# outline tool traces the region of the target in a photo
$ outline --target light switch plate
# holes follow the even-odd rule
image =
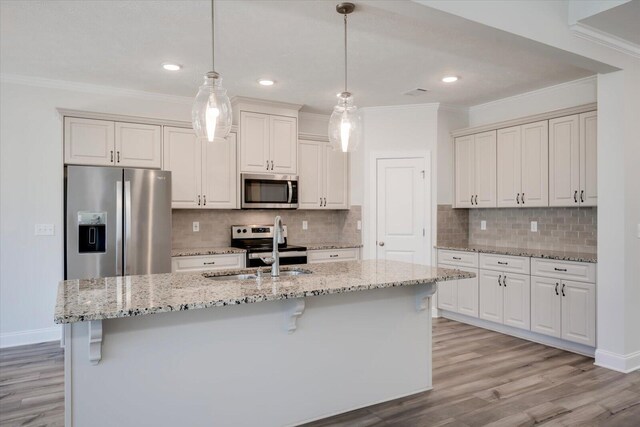
[[[538,226],[537,221],[531,221],[531,232],[537,232],[538,230]]]
[[[362,222],[363,221],[359,220],[357,222],[357,230],[361,230],[362,228]]]
[[[308,230],[308,221],[304,220],[303,222],[302,220],[302,229],[304,230]]]
[[[54,224],[36,224],[35,227],[35,235],[42,236],[51,236],[55,235],[55,231]]]
[[[194,221],[192,226],[193,228],[193,232],[199,232],[199,222],[195,221]]]
[[[481,230],[485,230],[487,229],[486,220],[481,220]]]

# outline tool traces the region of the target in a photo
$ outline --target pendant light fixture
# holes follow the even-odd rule
[[[362,122],[360,112],[353,103],[353,98],[352,94],[348,92],[347,85],[347,15],[351,14],[355,8],[354,3],[341,3],[336,6],[336,11],[340,14],[344,16],[344,91],[338,95],[339,100],[337,105],[335,106],[329,122],[329,138],[332,148],[336,151],[351,152],[356,150],[360,142],[362,131]]]
[[[204,81],[197,94],[192,109],[192,123],[194,131],[199,138],[206,138],[209,142],[213,142],[215,138],[226,138],[231,130],[232,119],[231,112],[231,104],[226,91],[221,85],[221,77],[215,70],[215,42],[214,27],[215,23],[214,16],[214,0],[211,0],[211,17],[212,71],[207,72],[204,77]]]

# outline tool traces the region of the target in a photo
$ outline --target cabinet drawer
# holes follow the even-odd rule
[[[191,272],[215,270],[219,270],[239,268],[244,268],[244,254],[223,254],[219,255],[194,256],[180,257],[172,257],[172,272]]]
[[[448,250],[440,249],[438,252],[438,264],[444,264],[457,266],[472,267],[478,267],[478,254],[473,252],[469,252]]]
[[[536,276],[549,277],[583,282],[596,283],[596,264],[592,263],[562,261],[546,259],[531,258],[531,274]]]
[[[490,270],[523,274],[529,274],[530,270],[530,258],[526,257],[497,255],[491,254],[480,254],[480,268]]]
[[[359,259],[359,248],[344,248],[346,249],[322,250],[312,250],[308,251],[308,263],[318,263],[340,261],[353,261]]]

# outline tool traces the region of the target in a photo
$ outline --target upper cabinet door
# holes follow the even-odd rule
[[[240,146],[241,172],[254,172],[263,173],[271,171],[269,140],[270,136],[270,116],[266,114],[257,113],[242,111],[240,115]]]
[[[202,161],[201,144],[192,129],[170,127],[164,126],[163,169],[172,172],[172,208],[198,208],[202,207],[201,192],[201,169]]]
[[[548,182],[549,178],[548,133],[548,121],[544,121],[523,125],[521,135],[521,179],[522,183],[520,200],[523,207],[536,207],[549,206]]]
[[[270,154],[269,158],[270,162],[270,171],[277,173],[288,174],[296,174],[297,170],[297,121],[294,117],[276,116],[270,116]]]
[[[580,114],[580,181],[581,185],[580,192],[580,204],[583,206],[597,206],[597,113],[596,111]]]
[[[92,165],[115,165],[114,122],[110,121],[65,117],[64,122],[64,156],[65,164]]]
[[[467,208],[472,207],[473,203],[472,197],[475,195],[475,184],[474,186],[475,174],[474,170],[475,164],[474,135],[467,136],[456,138],[454,142],[455,156],[455,207],[460,208]]]
[[[324,150],[324,207],[328,209],[349,209],[349,159],[348,154],[340,151],[334,151],[329,144],[323,144]]]
[[[475,186],[474,205],[477,207],[497,207],[496,186],[496,131],[489,132],[481,133],[475,135],[475,165],[474,169],[475,175]]]
[[[323,154],[326,143],[315,141],[300,141],[298,149],[298,160],[300,168],[298,187],[299,191],[298,197],[299,209],[321,209],[323,205],[324,188],[323,187]]]
[[[237,193],[238,183],[236,154],[237,146],[237,138],[235,133],[230,133],[226,139],[217,139],[213,142],[203,141],[202,146],[202,208],[207,209],[234,209],[238,207],[238,202]]]
[[[156,168],[160,169],[162,165],[162,152],[161,127],[157,125],[152,125],[115,122],[115,135],[116,165],[126,167]]]
[[[579,206],[580,171],[580,156],[579,119],[578,115],[576,115],[549,120],[549,206]]]
[[[501,129],[497,131],[497,207],[517,207],[521,205],[520,199],[521,195],[521,160],[522,156],[521,151],[521,126],[511,127],[512,128]]]

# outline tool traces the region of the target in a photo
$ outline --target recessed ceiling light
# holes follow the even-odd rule
[[[459,79],[457,76],[446,76],[442,78],[442,81],[446,83],[450,83],[455,82]]]
[[[261,79],[257,82],[261,85],[264,86],[271,86],[275,84],[275,81],[268,79]]]
[[[182,67],[181,65],[172,63],[163,63],[162,66],[165,70],[170,71],[179,71]]]

